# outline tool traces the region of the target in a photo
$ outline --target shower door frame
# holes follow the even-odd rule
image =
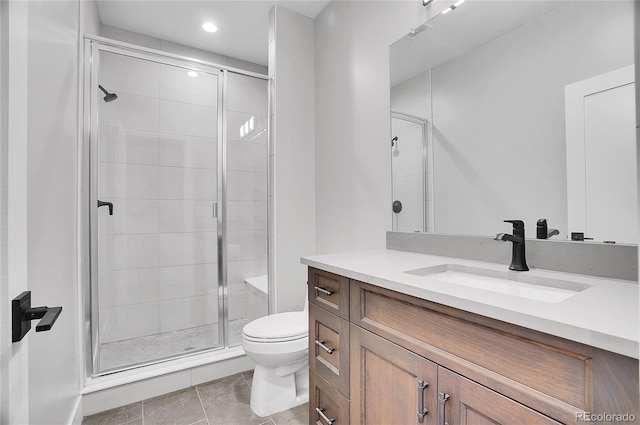
[[[80,296],[82,301],[81,339],[85,339],[82,347],[85,351],[85,377],[94,378],[204,353],[229,349],[229,323],[228,316],[229,306],[227,274],[227,218],[226,214],[227,170],[227,74],[231,72],[268,81],[267,118],[267,183],[271,171],[268,160],[271,148],[270,134],[271,92],[270,87],[272,80],[266,75],[121,42],[102,37],[85,35],[84,42],[83,126],[83,142],[80,151],[80,191],[79,202],[80,246],[84,247],[79,257],[81,262]],[[94,87],[98,86],[100,52],[124,55],[133,58],[205,73],[217,75],[217,188],[217,196],[214,202],[217,227],[217,242],[218,346],[172,356],[124,366],[106,371],[99,371],[98,366],[100,343],[98,285],[98,223],[96,207],[98,196],[98,108],[100,97]],[[266,237],[267,277],[270,273],[269,227],[267,224]],[[272,291],[268,290],[268,314],[273,311],[274,300]],[[267,207],[267,223],[272,219]]]
[[[422,130],[422,158],[421,158],[423,173],[423,188],[422,192],[423,198],[423,232],[434,232],[434,198],[431,201],[432,208],[427,208],[427,202],[428,194],[433,194],[433,178],[429,179],[429,170],[433,171],[433,147],[428,140],[433,140],[431,136],[432,127],[429,119],[401,112],[391,111],[391,120],[397,119],[416,124],[421,126]],[[394,199],[393,194],[393,182],[392,185],[392,199]],[[392,183],[393,181],[393,167],[392,169]],[[392,157],[392,168],[393,166],[393,155]],[[390,127],[393,128],[392,122]]]

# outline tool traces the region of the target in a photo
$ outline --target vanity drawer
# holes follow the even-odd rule
[[[351,280],[351,319],[353,323],[401,345],[431,360],[488,386],[499,387],[513,398],[526,398],[526,402],[536,403],[529,398],[550,403],[564,413],[581,410],[593,411],[593,372],[591,355],[587,347],[562,343],[560,339],[490,319],[457,310],[427,301]]]
[[[320,376],[346,396],[349,396],[349,322],[314,305],[309,305],[309,365]]]
[[[343,318],[348,320],[349,316],[349,279],[335,274],[309,267],[308,272],[308,296],[309,302],[332,312]]]
[[[349,409],[349,400],[340,393],[311,369],[309,372],[310,383],[309,412],[309,423],[317,425],[346,425],[350,424]]]

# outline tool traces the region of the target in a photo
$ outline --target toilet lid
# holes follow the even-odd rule
[[[289,312],[287,313],[280,313],[267,316],[257,319],[244,326],[243,330],[243,334],[251,338],[267,340],[276,339],[280,340],[287,339],[296,339],[307,336],[308,332],[308,320],[306,312]]]

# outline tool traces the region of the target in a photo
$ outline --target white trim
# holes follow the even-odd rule
[[[86,394],[142,380],[189,369],[229,359],[245,356],[245,353],[242,347],[230,347],[232,348],[210,352],[158,363],[138,368],[118,372],[110,375],[106,375],[87,379],[83,388],[80,394]]]
[[[83,418],[83,411],[82,396],[78,395],[74,404],[74,406],[67,421],[68,424],[73,425],[81,425]]]
[[[628,66],[565,86],[566,143],[567,183],[567,207],[568,229],[572,232],[585,232],[587,224],[586,207],[586,196],[585,175],[586,177],[585,127],[584,98],[590,95],[614,88],[633,83],[635,79],[635,68],[633,64]]]

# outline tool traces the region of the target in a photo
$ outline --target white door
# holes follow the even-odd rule
[[[569,232],[581,232],[597,241],[614,241],[618,243],[637,243],[637,186],[635,124],[635,90],[633,65],[570,85],[566,87],[567,144],[568,214]]]

